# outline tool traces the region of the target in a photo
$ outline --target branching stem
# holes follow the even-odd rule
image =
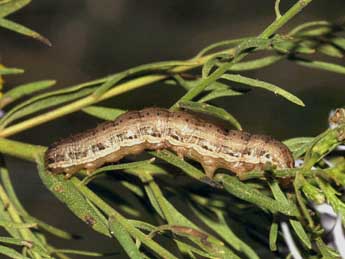
[[[0,137],[7,137],[52,120],[77,111],[85,107],[101,101],[121,94],[168,78],[170,73],[178,73],[198,67],[202,65],[215,54],[209,55],[189,60],[197,64],[188,66],[178,66],[168,72],[168,74],[156,74],[143,76],[118,85],[108,91],[98,98],[91,95],[53,110],[10,126],[0,131]],[[283,26],[313,0],[299,0],[283,15],[266,28],[258,37],[261,38],[268,38]],[[220,67],[205,80],[204,80],[196,87],[187,92],[179,101],[187,101],[192,99],[204,90],[209,83],[217,79],[235,63],[244,58],[247,54],[243,53],[236,57],[233,61]],[[232,48],[222,52],[232,55],[235,48]]]

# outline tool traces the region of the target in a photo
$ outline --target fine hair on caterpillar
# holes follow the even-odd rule
[[[242,131],[230,130],[212,123],[193,114],[183,111],[172,112],[162,108],[147,108],[137,111],[131,111],[123,114],[113,121],[105,122],[94,128],[61,140],[49,147],[45,154],[45,164],[47,169],[53,173],[64,173],[71,175],[84,168],[90,173],[106,163],[115,162],[128,155],[138,154],[146,150],[155,150],[168,149],[174,152],[181,158],[187,157],[197,161],[202,165],[207,176],[212,178],[216,169],[221,168],[227,169],[238,175],[242,173],[256,169],[261,170],[268,162],[279,169],[293,168],[294,161],[290,150],[282,143],[268,136],[262,135],[250,134]]]

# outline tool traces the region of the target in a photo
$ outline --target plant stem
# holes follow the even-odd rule
[[[278,19],[276,20],[269,26],[260,34],[260,37],[264,38],[268,38],[279,29],[283,26],[292,18],[300,12],[304,8],[313,1],[311,0],[300,0],[292,6],[285,14]]]
[[[43,154],[46,148],[42,146],[28,144],[12,140],[4,139],[5,138],[0,138],[0,153],[2,153],[13,156],[17,157],[30,161],[35,161],[38,156]]]
[[[319,175],[323,175],[323,177],[326,177],[324,171],[320,169],[312,170],[304,170],[300,168],[295,168],[293,169],[281,170],[277,170],[272,172],[258,171],[251,171],[242,173],[240,177],[241,181],[246,181],[246,180],[262,178],[263,179],[269,175],[270,174],[271,174],[275,177],[279,178],[294,177],[299,173],[307,177],[313,177]]]
[[[10,200],[5,191],[2,185],[0,183],[0,199],[6,208],[7,211],[14,223],[24,223],[21,218],[19,214]],[[34,241],[34,237],[31,231],[28,229],[22,228],[24,229],[18,229],[18,231],[23,239],[24,240],[30,241]],[[41,259],[42,257],[38,253],[33,251],[33,256],[37,259]]]
[[[97,99],[93,96],[88,96],[79,100],[37,116],[18,123],[0,131],[0,137],[7,137],[33,127],[79,110],[87,106],[98,102],[121,94],[168,78],[170,73],[178,73],[198,67],[204,64],[208,59],[217,54],[218,53],[213,54],[189,60],[197,64],[189,66],[178,66],[167,72],[170,72],[164,75],[160,74],[147,75],[118,85],[118,86],[111,89]],[[276,20],[259,35],[260,38],[268,38],[285,24],[311,2],[313,0],[300,0],[295,4],[282,16]],[[190,100],[200,93],[207,86],[209,82],[218,78],[236,62],[231,62],[219,68],[207,79],[202,81],[202,82],[198,87],[194,88],[181,98],[181,100]],[[245,54],[240,54],[234,61],[238,61],[245,57]],[[222,52],[224,53],[233,54],[234,48],[232,48]]]
[[[198,85],[190,90],[175,103],[172,107],[172,109],[176,109],[179,102],[184,101],[190,101],[199,94],[212,82],[218,79],[228,70],[235,64],[247,56],[250,52],[244,52],[234,56],[231,62],[226,63],[220,66],[209,76]],[[299,0],[296,4],[291,7],[284,15],[277,19],[262,32],[257,38],[268,39],[272,35],[303,9],[307,5],[313,0]]]
[[[0,137],[7,137],[22,131],[33,127],[52,120],[63,116],[79,110],[87,106],[92,104],[109,98],[129,91],[161,80],[167,77],[163,75],[153,75],[149,76],[146,76],[123,83],[112,89],[100,97],[96,98],[91,95],[56,109],[18,123],[14,125],[4,129],[0,133]]]
[[[280,0],[276,0],[275,5],[275,9],[276,19],[279,19],[281,17],[280,8]]]
[[[298,33],[310,27],[317,26],[330,26],[331,24],[330,22],[326,21],[311,21],[313,22],[308,22],[298,26],[294,28],[294,29],[289,32],[288,36],[293,36]]]
[[[118,221],[120,222],[133,237],[140,239],[141,242],[145,244],[149,247],[154,251],[165,258],[170,259],[178,259],[169,252],[169,251],[165,249],[153,240],[152,240],[139,230],[130,224],[128,220],[106,203],[94,193],[85,186],[84,186],[82,182],[76,178],[73,178],[69,180],[77,187],[80,192],[102,210],[106,215],[114,217]],[[0,153],[11,155],[22,158],[26,160],[33,161],[37,160],[37,156],[42,156],[46,148],[42,146],[37,146],[23,143],[11,140],[0,138]],[[20,218],[14,207],[10,202],[4,190],[0,184],[0,200],[5,204],[9,204],[8,210],[15,223],[22,223]],[[28,240],[32,240],[29,230],[25,229],[21,229],[19,230],[24,233],[23,238]]]
[[[81,193],[91,201],[109,217],[111,216],[121,224],[126,230],[129,234],[138,239],[149,247],[155,252],[164,258],[171,259],[178,259],[168,251],[162,247],[143,233],[132,225],[126,218],[116,211],[89,189],[83,185],[81,181],[76,178],[72,178],[71,181],[78,189]]]

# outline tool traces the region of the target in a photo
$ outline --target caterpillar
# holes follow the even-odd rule
[[[294,161],[290,150],[282,143],[269,136],[252,134],[242,131],[230,130],[185,111],[172,112],[162,108],[146,108],[141,110],[126,112],[113,121],[104,122],[96,127],[60,140],[47,149],[45,156],[45,166],[51,173],[65,173],[67,177],[85,168],[89,174],[107,162],[115,162],[128,155],[138,154],[146,150],[155,150],[168,149],[174,152],[181,158],[187,157],[200,163],[208,177],[212,178],[216,169],[221,168],[227,169],[238,175],[244,172],[256,169],[263,169],[265,164],[269,163],[280,169],[293,167]]]

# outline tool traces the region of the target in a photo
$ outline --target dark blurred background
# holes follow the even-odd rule
[[[6,87],[37,80],[54,79],[58,81],[57,87],[63,87],[94,79],[141,64],[155,61],[184,59],[192,57],[202,48],[216,41],[239,37],[257,35],[274,19],[273,0],[258,1],[246,0],[191,0],[187,1],[179,0],[172,1],[106,0],[99,1],[63,0],[56,1],[36,0],[27,7],[11,16],[11,19],[37,31],[48,37],[53,44],[51,48],[45,46],[40,43],[12,32],[0,29],[0,61],[7,66],[25,68],[25,75],[6,77]],[[280,139],[301,136],[314,136],[327,127],[327,115],[332,108],[345,105],[344,76],[319,70],[312,70],[286,62],[282,62],[275,66],[247,73],[249,76],[274,83],[294,93],[305,102],[306,108],[299,107],[269,92],[256,89],[243,97],[224,98],[212,102],[225,108],[238,118],[247,131],[272,135]],[[76,218],[42,186],[34,165],[14,158],[7,157],[7,162],[19,196],[26,208],[34,215],[52,224],[82,235],[88,238],[70,242],[52,239],[56,246],[87,249],[101,251],[113,251],[119,249],[114,241],[104,238],[90,230]],[[48,145],[57,139],[96,125],[98,121],[84,114],[78,112],[23,132],[11,138],[35,144]],[[174,103],[183,93],[182,89],[171,91],[170,86],[156,84],[106,101],[103,105],[128,109],[140,108],[154,105],[167,107]],[[335,20],[345,13],[345,0],[331,0],[327,1],[315,0],[296,18],[285,27],[285,31],[302,22],[314,20]],[[286,10],[294,1],[282,0],[281,10]],[[344,59],[335,61],[345,66]]]

